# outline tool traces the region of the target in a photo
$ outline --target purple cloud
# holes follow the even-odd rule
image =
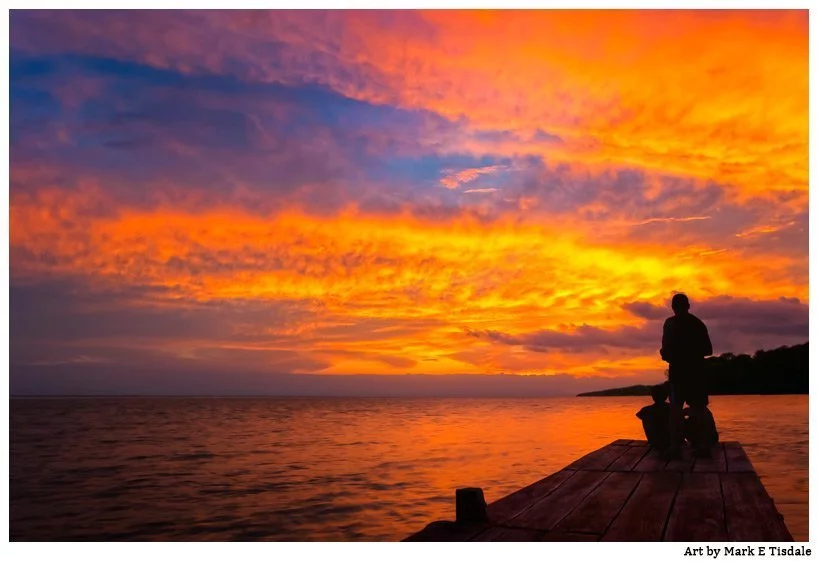
[[[693,296],[691,311],[707,324],[715,352],[752,353],[759,349],[766,349],[806,342],[809,338],[809,306],[796,298],[782,297],[776,300],[755,300],[744,297],[718,296],[697,302]],[[625,310],[652,323],[658,323],[672,314],[668,306],[661,306],[643,302],[636,302],[623,305]]]

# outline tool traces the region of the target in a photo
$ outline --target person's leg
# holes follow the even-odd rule
[[[693,379],[691,384],[688,402],[691,408],[691,416],[695,418],[695,423],[697,440],[696,445],[693,446],[698,456],[707,457],[711,456],[711,450],[717,440],[714,441],[714,434],[716,433],[714,420],[708,408],[709,400],[707,388],[701,377],[697,375],[697,378]]]
[[[684,398],[678,383],[671,382],[670,387],[670,421],[669,425],[670,437],[670,445],[666,453],[667,456],[673,458],[681,456],[681,449],[684,440],[684,436],[683,423],[684,425],[683,412]]]

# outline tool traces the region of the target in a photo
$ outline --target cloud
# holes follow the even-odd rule
[[[807,28],[804,13],[680,12],[671,20],[646,12],[267,12],[169,11],[159,20],[150,12],[14,11],[11,22],[10,210],[11,346],[14,366],[47,368],[80,383],[72,369],[94,369],[89,386],[105,388],[102,371],[121,365],[136,374],[160,367],[179,375],[202,370],[355,374],[498,372],[620,376],[658,371],[653,334],[671,289],[686,290],[711,320],[716,348],[742,349],[803,338],[808,291]],[[778,303],[779,296],[796,297],[802,304]]]
[[[691,296],[692,307],[691,311],[708,325],[715,352],[752,353],[759,349],[770,349],[784,345],[791,345],[808,341],[809,337],[809,305],[794,297],[781,297],[777,299],[757,300],[746,297],[737,297],[721,295],[697,300]],[[624,309],[639,317],[652,322],[656,322],[670,315],[669,305],[663,307],[645,302],[636,302],[623,305]]]
[[[735,242],[735,235],[762,230],[772,222],[791,227],[765,242],[787,252],[806,245],[805,223],[785,213],[783,196],[771,207],[770,196],[738,206],[731,203],[731,188],[692,177],[675,176],[613,165],[604,169],[586,163],[581,156],[548,161],[534,154],[476,156],[461,152],[488,130],[474,130],[467,120],[450,120],[425,110],[404,110],[358,101],[314,85],[244,82],[233,76],[188,76],[177,71],[124,62],[62,56],[44,59],[18,53],[12,71],[12,151],[11,184],[13,191],[40,189],[45,182],[65,188],[80,183],[97,185],[120,200],[152,206],[169,202],[185,208],[231,203],[262,213],[294,202],[320,213],[333,213],[353,202],[367,210],[400,210],[408,206],[423,214],[470,208],[482,214],[516,212],[529,216],[569,215],[589,223],[589,231],[640,240],[646,238],[688,244],[707,242],[715,248],[755,245],[753,241]],[[503,192],[503,199],[460,198],[461,194],[487,193],[491,187]],[[517,151],[500,139],[483,145],[481,151]],[[31,170],[51,169],[54,174],[33,183]],[[67,98],[63,85],[79,79],[80,89]],[[49,118],[38,128],[29,124],[47,108]],[[441,178],[450,189],[469,185],[463,192],[442,190],[433,182]],[[697,230],[676,226],[699,218]],[[805,201],[795,205],[794,214],[804,215]],[[479,179],[491,176],[491,186],[480,185]]]
[[[546,132],[540,129],[536,129],[534,134],[532,138],[535,141],[540,142],[561,143],[564,141],[559,136]]]
[[[622,305],[624,309],[641,318],[652,321],[663,320],[670,315],[667,307],[654,305],[647,302],[635,302]]]
[[[645,225],[660,222],[664,223],[671,222],[681,222],[702,221],[711,219],[711,216],[694,216],[690,217],[686,217],[678,218],[674,217],[654,218],[648,218],[648,219],[639,221],[634,223],[634,225]]]
[[[720,351],[746,352],[805,342],[809,337],[809,305],[796,299],[781,298],[777,300],[756,301],[751,299],[726,296],[720,296],[708,299],[697,306],[697,311],[703,319],[709,320],[715,334],[714,347],[718,347]]]
[[[495,165],[483,167],[467,169],[459,171],[446,171],[447,175],[439,182],[448,189],[453,190],[463,184],[467,184],[481,176],[491,174],[499,171],[504,168],[500,166]]]
[[[232,76],[249,83],[320,84],[353,99],[433,112],[454,121],[464,116],[479,130],[509,131],[508,139],[529,137],[515,132],[542,131],[552,153],[589,162],[626,161],[656,172],[713,179],[737,187],[743,195],[807,189],[807,20],[802,10],[777,12],[729,11],[717,16],[682,10],[670,21],[660,14],[625,10],[614,15],[604,11],[475,14],[467,12],[405,12],[388,17],[358,12],[267,13],[239,12],[169,12],[160,24],[150,13],[16,12],[11,27],[11,48],[26,53],[71,53],[130,61],[192,75]],[[646,29],[662,29],[662,34],[644,33]],[[711,88],[716,76],[721,87]]]
[[[520,345],[531,351],[546,353],[553,350],[560,350],[573,353],[597,351],[601,348],[633,349],[644,350],[661,342],[661,331],[657,332],[653,324],[640,327],[625,326],[611,330],[586,325],[582,325],[574,328],[559,330],[546,330],[523,334],[512,335],[489,330],[476,331],[466,330],[469,336],[507,345]]]
[[[464,194],[474,193],[481,194],[481,193],[488,194],[496,192],[501,189],[496,188],[489,187],[485,188],[478,188],[468,189],[463,191]]]
[[[610,378],[577,378],[566,375],[557,375],[544,378],[533,375],[495,375],[473,374],[441,375],[309,375],[242,373],[236,374],[229,380],[225,380],[222,372],[201,369],[180,371],[160,375],[154,372],[144,372],[128,367],[119,370],[115,380],[111,369],[99,366],[86,367],[80,372],[67,367],[33,367],[11,366],[10,391],[11,396],[42,394],[44,390],[52,394],[118,395],[124,394],[161,395],[259,395],[394,397],[508,397],[573,396],[582,392],[650,382],[645,376]]]
[[[187,333],[190,349],[199,340],[210,346],[253,339],[270,349],[306,350],[325,347],[339,331],[338,350],[359,351],[363,342],[386,361],[396,358],[418,363],[419,369],[436,372],[454,371],[474,362],[468,349],[448,332],[467,323],[477,330],[493,330],[508,336],[529,335],[520,345],[590,352],[583,344],[628,348],[633,340],[648,339],[637,332],[622,335],[591,327],[628,322],[641,306],[622,311],[620,303],[653,303],[670,288],[684,288],[694,297],[708,297],[733,287],[766,298],[783,294],[806,298],[806,287],[791,281],[788,262],[772,263],[767,255],[743,258],[730,253],[709,255],[707,269],[701,269],[701,253],[670,254],[666,244],[624,242],[595,244],[569,223],[547,225],[499,216],[488,221],[456,212],[440,217],[418,215],[415,210],[397,215],[366,214],[353,210],[329,217],[293,211],[264,215],[235,208],[210,208],[189,212],[173,208],[150,210],[119,205],[100,206],[101,193],[40,192],[12,197],[11,234],[12,283],[16,288],[73,278],[81,282],[80,292],[111,292],[140,287],[160,308],[226,302],[219,314],[153,314],[149,303],[132,316],[115,309],[108,318],[64,315],[62,324],[35,324],[38,300],[20,300],[17,335],[36,336],[38,327],[62,327],[62,337],[96,331],[88,339],[116,335],[119,323],[125,340],[145,331],[166,332],[177,341]],[[297,323],[314,325],[313,334],[273,334],[259,318],[249,318],[247,303],[261,313],[271,313],[265,324],[273,326],[284,304],[304,305],[293,310]],[[492,367],[545,370],[551,362],[531,355],[504,359],[491,351],[479,357]],[[565,343],[559,325],[575,319],[586,325]],[[339,353],[331,371],[353,372],[361,368]],[[389,372],[399,365],[371,357],[359,361]],[[236,335],[201,335],[208,328],[239,328]],[[424,358],[447,359],[437,370],[422,362]],[[58,304],[43,302],[46,315],[51,307],[59,312]],[[597,359],[612,358],[601,349]]]
[[[182,297],[174,297],[168,288],[159,285],[131,286],[123,285],[116,288],[91,289],[81,280],[69,280],[34,285],[10,287],[10,321],[14,328],[12,341],[30,340],[39,342],[70,341],[83,342],[104,340],[137,341],[145,339],[156,342],[175,339],[222,341],[231,341],[237,344],[270,341],[277,332],[285,333],[313,319],[321,306],[313,301],[264,301],[242,300],[200,302]],[[246,327],[265,330],[254,335],[247,335]]]
[[[110,361],[103,357],[96,357],[85,355],[79,355],[75,357],[62,359],[37,360],[31,361],[28,365],[35,366],[73,365],[75,364],[86,365],[84,364],[103,363]]]
[[[796,298],[780,298],[776,300],[756,300],[726,296],[716,296],[693,302],[693,312],[708,325],[716,354],[725,352],[752,353],[758,349],[766,349],[806,342],[809,337],[809,307]],[[648,322],[637,326],[624,325],[609,329],[591,326],[586,324],[565,328],[514,334],[492,330],[465,330],[466,336],[508,346],[522,346],[527,350],[543,353],[558,351],[569,353],[586,353],[608,348],[623,350],[638,350],[647,353],[653,352],[661,341],[661,327],[665,319],[672,315],[668,305],[660,306],[646,302],[635,302],[622,305],[623,309]]]

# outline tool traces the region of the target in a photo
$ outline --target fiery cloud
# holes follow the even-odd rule
[[[444,375],[494,373],[620,377],[662,374],[655,346],[671,292],[686,291],[713,325],[714,343],[719,350],[770,347],[807,339],[804,315],[808,305],[807,24],[806,11],[618,12],[169,12],[159,23],[151,12],[15,12],[11,19],[11,234],[12,365],[42,369],[93,366],[94,371],[137,363],[181,372],[197,367],[265,373],[404,374]]]

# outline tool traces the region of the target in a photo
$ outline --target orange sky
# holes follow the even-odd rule
[[[167,372],[183,367],[285,373],[366,374],[506,373],[656,380],[664,368],[656,350],[672,292],[685,291],[710,329],[717,354],[807,341],[808,289],[807,12],[572,11],[508,12],[172,12],[159,23],[151,14],[14,12],[11,23],[11,246],[12,366],[118,372],[143,363]]]

